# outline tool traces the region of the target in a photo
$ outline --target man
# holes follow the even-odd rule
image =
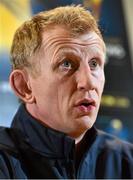
[[[12,123],[11,128],[1,128],[0,137],[1,148],[0,165],[0,178],[70,178],[133,178],[133,145],[119,140],[114,137],[96,129],[94,125],[97,115],[103,90],[105,78],[104,75],[104,69],[106,49],[102,37],[95,20],[91,14],[83,8],[79,6],[67,6],[58,8],[38,14],[30,20],[25,22],[16,32],[14,38],[11,50],[11,60],[13,69],[10,75],[10,84],[16,95],[20,98],[22,102],[16,114]]]

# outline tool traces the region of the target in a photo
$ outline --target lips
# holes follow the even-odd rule
[[[91,98],[87,98],[83,99],[79,101],[76,103],[76,107],[78,110],[79,111],[82,113],[86,113],[84,114],[88,113],[87,114],[92,112],[96,107],[96,103],[95,100],[94,100]]]

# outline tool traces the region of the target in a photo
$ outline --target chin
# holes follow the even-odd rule
[[[74,129],[72,130],[71,131],[68,135],[73,138],[75,138],[75,139],[80,137],[84,135],[88,129],[89,130],[93,125],[94,124],[84,124],[86,123],[82,124],[84,123],[80,124]]]
[[[77,119],[76,124],[73,124],[73,128],[70,130],[69,135],[72,137],[77,137],[83,134],[93,126],[94,122],[92,119],[87,116],[83,116],[85,117],[81,117]]]
[[[91,118],[87,116],[83,116],[85,117],[80,118],[80,126],[84,127],[85,128],[90,129],[93,125],[95,121]]]

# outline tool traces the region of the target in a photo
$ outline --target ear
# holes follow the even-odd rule
[[[9,81],[12,88],[16,95],[22,100],[26,103],[30,103],[30,104],[35,102],[35,99],[33,95],[32,90],[29,79],[28,74],[27,72],[23,70],[17,70],[19,69],[15,70],[14,70],[11,72]]]

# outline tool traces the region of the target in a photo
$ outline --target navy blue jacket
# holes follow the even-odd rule
[[[45,127],[31,116],[26,110],[24,105],[21,105],[13,120],[11,128],[0,128],[0,178],[15,178],[13,179],[27,178],[31,179],[35,178],[52,179],[56,178],[71,179],[75,178],[82,179],[110,178],[133,178],[133,145],[129,143],[121,141],[115,137],[108,134],[93,127],[86,133],[83,140],[81,145],[82,149],[81,154],[81,159],[78,166],[76,166],[77,163],[75,155],[75,141],[69,137],[65,134]]]

